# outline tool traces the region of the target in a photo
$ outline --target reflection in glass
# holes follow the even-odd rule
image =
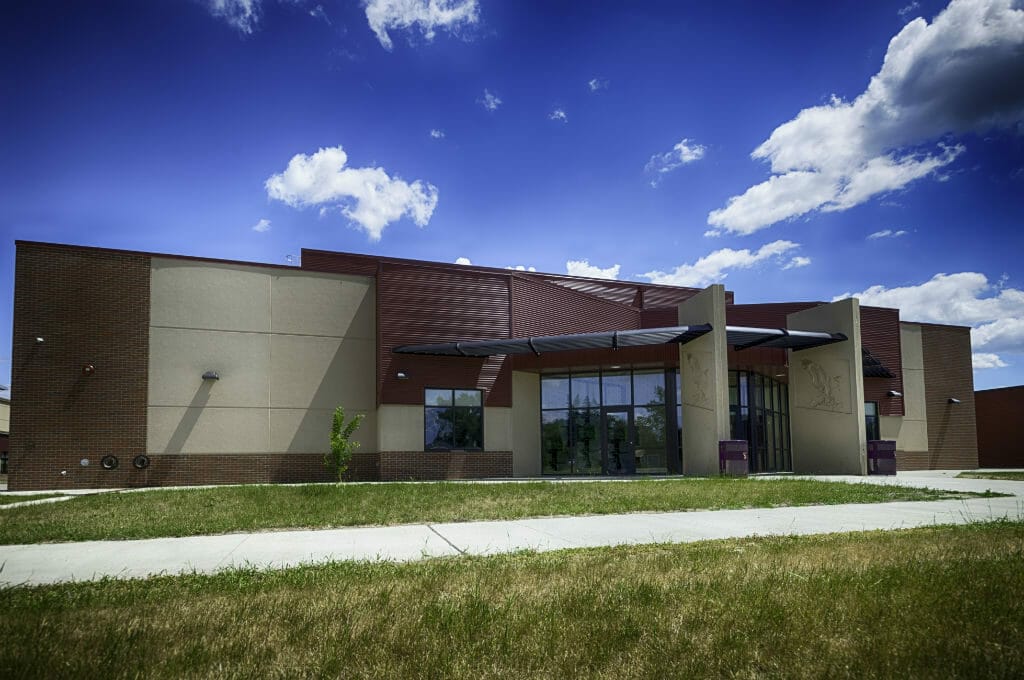
[[[636,469],[637,473],[667,473],[666,448],[667,444],[666,437],[665,406],[659,406],[648,408],[638,406],[634,410],[634,425],[636,432],[636,443],[635,447]]]
[[[425,405],[430,406],[452,406],[452,389],[425,389]]]
[[[635,464],[630,446],[628,429],[629,419],[627,412],[605,412],[605,431],[607,450],[607,458],[606,462],[607,472],[611,474],[625,474],[632,473],[635,469]]]
[[[601,403],[600,386],[600,376],[596,373],[586,374],[572,375],[571,379],[572,397],[572,406],[579,408],[599,407]]]
[[[541,381],[541,393],[542,409],[559,408],[569,408],[569,378],[565,376],[544,376]]]
[[[665,375],[663,371],[655,372],[637,372],[633,374],[633,403],[637,405],[660,404],[665,403]]]
[[[629,371],[624,373],[607,373],[602,376],[602,388],[603,406],[609,406],[628,405],[632,403],[631,383]]]
[[[601,446],[599,426],[600,420],[600,409],[573,409],[572,414],[572,449],[575,472],[583,474],[601,474]]]
[[[542,447],[543,469],[545,473],[554,474],[567,474],[571,472],[569,460],[568,438],[569,410],[564,410],[542,411]]]

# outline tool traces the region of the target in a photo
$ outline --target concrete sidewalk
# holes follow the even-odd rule
[[[542,551],[570,548],[664,542],[676,543],[760,535],[792,535],[907,528],[939,524],[961,524],[1005,518],[1024,519],[1024,482],[954,479],[947,473],[905,473],[896,478],[860,477],[814,477],[820,479],[860,483],[895,484],[959,491],[992,491],[1014,495],[1004,498],[818,506],[572,517],[319,530],[288,531],[123,541],[99,541],[0,547],[0,585],[28,585],[107,577],[132,578],[158,574],[209,573],[232,567],[278,568],[337,560],[384,560],[405,561],[462,554],[485,555],[528,549]]]

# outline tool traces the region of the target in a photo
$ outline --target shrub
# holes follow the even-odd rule
[[[334,411],[330,440],[330,450],[325,456],[325,464],[335,472],[340,482],[347,469],[353,454],[359,447],[360,443],[351,439],[352,435],[359,426],[364,418],[364,414],[357,414],[346,424],[345,419],[345,412],[343,407],[339,406]]]

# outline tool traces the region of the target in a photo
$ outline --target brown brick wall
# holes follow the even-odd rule
[[[65,488],[129,488],[136,487],[223,484],[331,482],[336,480],[332,471],[325,466],[322,454],[300,454],[279,453],[271,454],[150,454],[150,466],[143,470],[134,469],[131,458],[119,458],[118,469],[110,471],[103,470],[95,458],[87,468],[80,467],[78,456],[70,455],[49,458],[47,469],[24,480],[21,490]],[[346,481],[374,481],[379,479],[377,453],[356,452],[345,476]]]
[[[905,453],[906,464],[916,466],[904,469],[969,469],[978,467],[978,450],[970,330],[964,327],[921,324],[929,450],[926,457],[920,454]],[[948,404],[949,397],[960,399],[960,404]]]
[[[464,479],[499,478],[512,476],[512,452],[380,452],[379,457],[381,481]]]
[[[975,394],[979,463],[981,467],[1024,467],[1024,386],[1011,387],[977,391]]]
[[[11,490],[95,485],[123,487],[130,479],[130,458],[146,450],[150,263],[145,255],[24,243],[16,244],[12,380],[19,399],[12,405],[9,486]],[[110,453],[122,461],[116,472],[99,469],[99,459]],[[82,374],[86,363],[96,367],[92,376]],[[88,469],[78,465],[81,458],[91,459]]]

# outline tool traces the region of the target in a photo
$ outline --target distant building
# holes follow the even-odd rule
[[[12,382],[19,396],[12,420],[10,489],[331,480],[322,462],[334,407],[367,416],[356,436],[362,445],[350,468],[351,479],[418,479],[620,474],[716,474],[719,440],[747,440],[750,471],[865,474],[867,439],[895,439],[901,469],[972,468],[978,465],[969,328],[900,321],[897,309],[860,307],[857,301],[738,304],[722,286],[696,289],[303,249],[300,267],[281,266],[19,241],[17,245]]]
[[[1003,468],[1024,468],[1024,386],[1017,386],[976,391],[975,396],[977,415],[977,435],[980,467]]]

